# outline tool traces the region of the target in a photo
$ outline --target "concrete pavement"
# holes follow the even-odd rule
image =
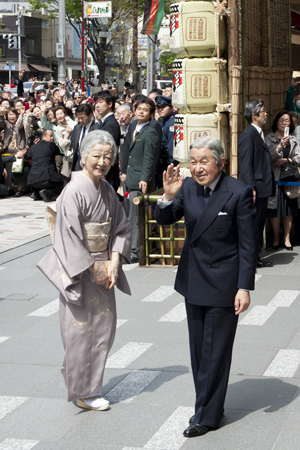
[[[256,285],[250,310],[240,318],[235,344],[229,385],[221,428],[200,438],[186,439],[181,434],[193,412],[194,391],[190,366],[186,323],[183,299],[173,290],[175,268],[140,268],[135,265],[126,266],[128,279],[132,290],[131,298],[116,290],[118,314],[118,326],[115,343],[110,353],[105,374],[103,394],[111,403],[111,410],[103,412],[84,411],[67,402],[65,386],[59,370],[64,356],[59,329],[57,292],[38,270],[35,265],[48,249],[50,242],[44,218],[45,203],[20,199],[0,200],[1,219],[0,238],[4,244],[0,250],[0,450],[79,450],[83,449],[118,450],[246,450],[288,450],[300,448],[300,387],[300,247],[294,247],[294,252],[281,251],[263,256],[275,262],[274,268],[258,269]],[[13,228],[14,243],[7,242]],[[23,224],[30,217],[30,227]]]

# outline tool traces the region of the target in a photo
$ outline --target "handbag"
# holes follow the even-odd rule
[[[284,186],[284,191],[286,195],[289,199],[293,199],[299,197],[300,197],[300,186]]]
[[[300,172],[299,168],[294,165],[290,162],[288,162],[281,166],[281,170],[279,178],[279,181],[296,181],[300,179]]]
[[[19,174],[23,173],[24,165],[24,160],[20,158],[16,158],[18,159],[12,164],[12,173]]]

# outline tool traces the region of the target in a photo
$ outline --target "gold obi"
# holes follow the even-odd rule
[[[92,222],[83,223],[83,230],[84,244],[87,250],[91,253],[103,252],[107,250],[111,229],[111,218],[106,222],[102,223],[98,223]],[[53,207],[47,206],[46,209],[46,217],[50,233],[52,244],[54,243],[55,226],[56,218],[56,212]]]

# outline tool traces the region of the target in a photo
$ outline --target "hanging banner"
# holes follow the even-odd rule
[[[155,35],[159,33],[160,28],[161,24],[164,14],[164,0],[145,0],[144,13],[143,26],[141,34],[148,35],[154,34]]]
[[[98,2],[84,2],[84,18],[89,18],[108,17],[112,17],[112,2],[110,1],[102,1]]]

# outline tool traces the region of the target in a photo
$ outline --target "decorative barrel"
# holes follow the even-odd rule
[[[179,114],[174,117],[174,127],[175,133],[174,138],[173,157],[185,166],[188,166],[188,158],[189,148],[192,142],[196,140],[197,138],[206,136],[218,139],[218,122],[220,126],[221,135],[220,140],[224,149],[225,155],[225,159],[229,157],[228,153],[227,118],[225,114],[219,113],[213,113],[211,114],[205,114],[201,115],[197,114],[185,114],[183,115]]]
[[[215,12],[214,2],[209,1],[193,1],[185,3],[183,2],[174,4],[170,6],[170,36],[169,47],[171,52],[175,53],[177,58],[192,57],[211,57],[216,55],[217,39],[217,21],[219,17],[219,44],[221,54],[224,50],[226,45],[225,36],[224,20],[223,16],[218,16]]]
[[[173,63],[173,87],[172,102],[174,107],[179,109],[179,113],[206,113],[215,111],[217,104],[217,91],[218,87],[217,72],[217,64],[220,64],[220,103],[227,103],[228,99],[227,88],[227,80],[226,61],[221,59],[218,63],[217,58],[202,58],[200,59],[175,59]]]

